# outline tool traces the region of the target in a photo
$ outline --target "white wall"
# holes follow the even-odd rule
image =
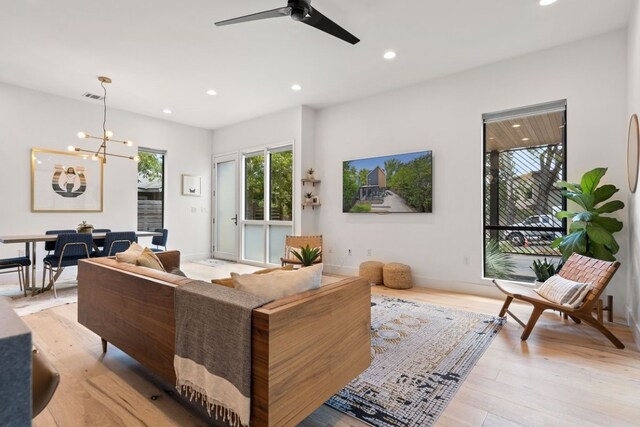
[[[633,194],[629,194],[629,214],[632,224],[627,230],[629,234],[629,276],[628,299],[628,315],[638,345],[640,345],[640,190]],[[633,10],[630,16],[628,35],[628,114],[626,118],[630,118],[631,114],[640,114],[640,2],[635,0]]]
[[[568,108],[568,177],[570,181],[578,180],[582,173],[596,166],[610,167],[605,180],[621,188],[620,199],[625,200],[627,191],[624,163],[626,152],[626,31],[612,33],[505,61],[488,66],[373,97],[319,110],[316,117],[316,165],[322,177],[323,206],[320,211],[318,228],[325,237],[325,259],[329,268],[354,275],[360,262],[370,259],[403,262],[411,266],[419,285],[481,293],[492,292],[489,283],[481,279],[482,263],[482,164],[481,115],[487,113],[567,98]],[[432,149],[434,166],[434,198],[432,214],[397,214],[393,215],[343,214],[341,204],[342,161],[346,160]],[[625,271],[621,271],[610,289],[621,315],[626,301]],[[625,234],[621,232],[618,237],[622,247],[619,259],[625,261],[627,244]],[[627,224],[626,211],[619,217]],[[347,256],[347,249],[352,249],[352,256]],[[370,248],[372,256],[366,257]]]
[[[6,84],[0,83],[0,157],[4,166],[0,170],[0,201],[0,235],[37,234],[49,229],[72,228],[84,220],[100,228],[110,228],[114,230],[132,230],[137,228],[137,164],[131,160],[110,158],[104,168],[104,210],[100,213],[31,213],[30,170],[31,148],[40,148],[64,151],[68,145],[97,148],[96,142],[77,140],[76,133],[81,130],[99,134],[102,120],[102,106],[98,103],[64,98]],[[211,131],[177,124],[140,115],[109,109],[108,114],[108,128],[114,131],[114,136],[133,140],[136,146],[167,150],[166,167],[165,225],[169,230],[169,248],[181,250],[184,258],[208,257],[210,253],[210,185]],[[201,198],[181,196],[181,174],[203,175],[203,194]],[[25,246],[17,245],[0,245],[0,257],[16,256]],[[137,149],[117,145],[110,149],[114,152],[135,155]],[[38,259],[45,255],[40,246]],[[149,239],[141,243],[151,244]]]

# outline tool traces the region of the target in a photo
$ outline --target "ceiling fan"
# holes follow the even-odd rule
[[[288,0],[287,6],[280,8],[261,12],[232,19],[216,22],[215,25],[220,26],[265,19],[289,16],[295,21],[302,22],[343,40],[354,45],[360,41],[359,39],[328,18],[311,6],[311,0]]]

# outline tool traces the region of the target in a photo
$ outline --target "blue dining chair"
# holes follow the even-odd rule
[[[77,266],[79,260],[89,258],[93,240],[92,235],[88,233],[65,233],[58,234],[55,244],[55,248],[52,255],[46,256],[43,260],[44,267],[43,272],[42,288],[44,292],[45,277],[49,271],[49,286],[53,288],[54,295],[57,299],[57,294],[55,288],[55,282],[66,267]]]
[[[44,233],[47,235],[70,234],[77,233],[77,231],[75,230],[48,230]],[[46,241],[44,246],[47,253],[49,255],[51,251],[54,251],[56,242],[57,241],[53,240],[51,241]]]
[[[108,232],[105,237],[104,249],[94,256],[103,257],[113,256],[117,253],[126,251],[132,243],[136,241],[136,233],[132,231],[128,232]]]
[[[153,236],[152,240],[152,244],[156,246],[155,248],[151,248],[152,251],[156,252],[160,252],[165,251],[167,250],[166,245],[167,247],[168,233],[168,229],[156,229],[153,231],[158,232],[163,234],[159,236]],[[158,248],[163,246],[163,249]]]
[[[98,239],[94,239],[94,246],[98,248],[99,250],[103,250],[105,242],[105,238],[102,238]],[[93,233],[107,233],[111,232],[111,229],[95,229],[94,228]]]
[[[24,269],[31,266],[31,260],[26,257],[17,257],[15,258],[0,259],[0,274],[11,273],[17,272],[19,277],[20,290],[24,292],[24,296],[27,296],[27,287]]]

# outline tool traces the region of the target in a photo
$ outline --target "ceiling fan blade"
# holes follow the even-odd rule
[[[221,26],[240,23],[272,18],[276,18],[291,15],[291,7],[284,7],[282,8],[274,9],[240,17],[232,19],[221,21],[215,23],[216,26]]]
[[[316,28],[327,33],[343,40],[354,45],[358,43],[361,40],[322,14],[317,9],[313,8],[305,18],[301,22]]]

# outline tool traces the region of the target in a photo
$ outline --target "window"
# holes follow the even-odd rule
[[[291,145],[286,145],[243,154],[243,209],[244,215],[242,219],[242,260],[265,264],[279,264],[284,251],[284,243],[286,235],[292,234],[293,228],[293,154]]]
[[[164,228],[164,159],[166,152],[148,149],[144,148],[140,148],[138,153],[140,160],[138,164],[138,230],[143,231],[152,231],[158,228]]]
[[[484,115],[484,239],[485,243],[484,260],[484,276],[490,278],[500,278],[527,282],[531,282],[536,278],[530,267],[534,260],[544,258],[560,261],[560,252],[550,247],[553,241],[566,233],[566,220],[558,220],[554,214],[566,208],[566,203],[555,183],[560,180],[566,180],[566,101],[560,101],[504,112]]]

